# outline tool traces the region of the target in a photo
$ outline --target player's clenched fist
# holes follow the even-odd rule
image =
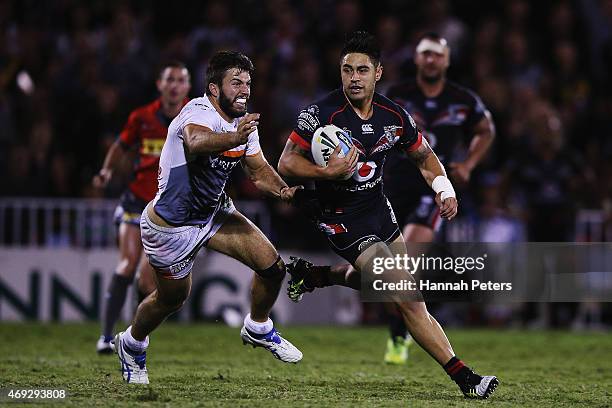
[[[325,170],[329,179],[348,179],[355,171],[359,156],[357,149],[353,145],[345,157],[340,157],[339,154],[341,150],[340,144],[338,145],[330,156],[327,166]]]
[[[240,144],[245,144],[248,140],[248,136],[255,130],[259,123],[260,114],[256,113],[252,113],[244,116],[240,121],[237,128],[236,132],[238,135]]]
[[[447,197],[443,202],[440,195],[443,193],[439,192],[435,198],[436,202],[440,209],[440,216],[446,219],[451,220],[457,215],[458,209],[458,203],[455,197]]]

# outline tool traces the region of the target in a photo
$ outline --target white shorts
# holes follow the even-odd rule
[[[164,279],[183,279],[192,271],[195,257],[199,251],[221,227],[228,216],[234,212],[235,208],[230,198],[224,193],[208,224],[173,227],[163,227],[155,224],[149,219],[146,207],[142,214],[140,222],[141,236],[144,250],[151,264]]]

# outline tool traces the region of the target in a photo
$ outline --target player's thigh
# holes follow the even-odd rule
[[[142,253],[142,246],[139,226],[123,222],[119,226],[119,242],[120,264],[121,274],[133,276]]]
[[[398,256],[403,257],[407,252],[405,242],[401,234],[396,237],[396,238],[389,242],[378,241],[366,248],[357,258],[354,265],[361,272],[371,272],[373,269],[374,259],[386,258],[397,259]],[[398,269],[402,269],[393,267],[388,270]]]
[[[155,272],[153,268],[148,261],[147,256],[143,253],[141,256],[139,265],[138,269],[139,273],[138,280],[138,286],[141,292],[148,294],[155,290],[156,285],[154,276]]]
[[[278,257],[278,253],[272,244],[259,228],[238,211],[234,211],[231,215],[229,215],[217,232],[213,236],[208,243],[207,247],[232,257],[240,261],[254,270],[263,270],[275,263]]]
[[[417,313],[426,312],[426,309],[421,292],[417,290],[413,291],[408,291],[392,298],[396,310],[403,310],[412,313]],[[401,258],[405,256],[412,257],[419,257],[426,252],[427,245],[410,243],[400,235],[389,245],[390,252],[394,258],[398,256]],[[400,270],[395,279],[403,279],[416,282],[415,274]],[[390,304],[388,308],[393,308]]]
[[[376,281],[381,281],[386,284],[395,284],[407,281],[415,282],[415,279],[409,271],[402,268],[401,264],[392,261],[399,257],[402,258],[407,253],[401,234],[391,242],[387,243],[380,241],[371,245],[363,251],[355,261],[355,267],[360,272],[362,288],[371,286]],[[402,302],[422,299],[418,291],[392,291],[388,290],[380,292],[380,300],[384,302],[392,302],[399,306]],[[380,269],[381,265],[383,268],[382,272]]]
[[[353,264],[355,268],[361,275],[366,277],[366,279],[373,279],[376,275],[374,272],[374,265],[377,260],[383,258],[383,259],[390,258],[393,256],[388,247],[383,241],[378,241],[371,244],[361,252],[354,262]]]

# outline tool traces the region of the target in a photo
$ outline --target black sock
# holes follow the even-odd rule
[[[321,288],[331,286],[329,276],[331,268],[330,266],[312,266],[308,274],[304,277],[304,282],[307,287],[312,289],[317,288]]]
[[[105,336],[112,336],[115,324],[119,318],[120,313],[125,301],[127,290],[132,281],[132,279],[115,273],[113,276],[106,293],[106,303],[102,318],[102,334]]]
[[[462,385],[468,383],[473,384],[477,384],[481,382],[482,377],[476,374],[458,358],[454,356],[444,365],[444,369],[454,382],[455,381],[457,384]]]
[[[388,313],[390,334],[393,341],[395,341],[398,337],[405,338],[407,333],[407,328],[404,321],[403,316],[392,313]]]

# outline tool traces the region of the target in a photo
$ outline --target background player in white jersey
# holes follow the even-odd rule
[[[206,246],[241,261],[255,271],[251,291],[251,313],[246,316],[241,335],[244,343],[265,348],[281,361],[297,363],[302,357],[302,353],[277,333],[269,316],[285,275],[285,265],[272,244],[256,226],[235,209],[231,200],[224,192],[225,184],[233,168],[241,161],[257,188],[284,201],[290,201],[298,187],[288,187],[266,160],[260,148],[257,129],[259,114],[247,114],[247,104],[251,89],[251,75],[254,69],[251,59],[241,53],[225,51],[216,54],[211,58],[207,71],[206,95],[188,103],[170,125],[160,162],[159,189],[155,199],[145,207],[141,221],[141,230],[143,246],[150,262],[156,272],[156,290],[140,304],[131,326],[116,336],[114,342],[122,367],[123,379],[129,383],[148,383],[148,375],[145,363],[148,336],[167,316],[181,308],[189,294],[191,286],[191,272],[195,256],[201,247]]]

